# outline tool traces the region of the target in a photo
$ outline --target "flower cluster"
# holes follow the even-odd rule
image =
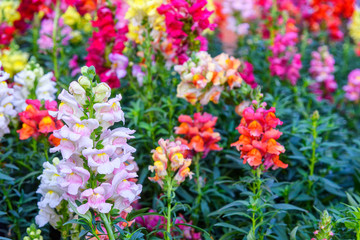
[[[128,37],[132,40],[139,44],[141,44],[144,40],[144,34],[146,34],[146,31],[150,30],[149,35],[153,39],[155,43],[159,41],[162,34],[165,30],[164,20],[164,16],[160,15],[157,10],[164,2],[164,0],[127,0],[129,7],[128,11],[126,13],[125,17],[129,22],[129,30]],[[147,26],[144,26],[144,22],[145,21]]]
[[[52,37],[54,24],[54,19],[52,18],[42,19],[39,35],[40,33],[40,37],[37,42],[41,51],[44,52],[47,50],[52,50],[54,42]],[[57,41],[60,41],[62,46],[65,46],[69,44],[69,40],[71,39],[71,35],[72,29],[68,26],[64,24],[64,20],[60,17],[58,24],[58,26],[60,29],[58,36]]]
[[[126,75],[126,68],[128,63],[128,59],[122,53],[125,47],[125,42],[127,41],[126,34],[128,30],[127,25],[115,25],[114,14],[110,8],[104,6],[97,9],[97,20],[93,22],[93,27],[97,27],[99,31],[94,31],[92,37],[89,41],[89,47],[87,48],[88,54],[86,58],[86,66],[95,66],[98,72],[101,81],[107,83],[112,88],[116,88],[120,87],[120,79]]]
[[[123,111],[120,106],[121,94],[110,100],[111,88],[105,83],[96,84],[92,81],[96,73],[93,68],[84,67],[81,72],[85,75],[80,77],[78,81],[74,81],[70,84],[69,91],[63,90],[59,97],[61,101],[58,111],[51,113],[66,123],[61,129],[54,131],[54,136],[60,139],[60,143],[57,147],[50,149],[50,152],[60,152],[63,158],[56,167],[59,175],[56,186],[61,193],[60,198],[77,207],[77,212],[84,215],[90,208],[97,213],[107,213],[112,209],[116,209],[125,215],[132,210],[132,203],[141,197],[138,196],[142,190],[142,186],[136,183],[137,164],[133,161],[132,153],[136,150],[127,144],[128,140],[132,138],[133,130],[121,127],[114,129],[108,129],[119,121],[125,122]],[[47,195],[43,195],[42,201],[46,201]],[[77,206],[75,201],[82,203]],[[41,211],[43,206],[39,206]]]
[[[182,65],[175,66],[175,70],[180,74],[181,82],[177,88],[177,97],[185,99],[193,105],[199,101],[202,105],[206,105],[210,101],[218,103],[220,96],[226,85],[231,89],[235,87],[240,87],[242,82],[242,78],[239,71],[241,64],[240,60],[236,59],[225,54],[221,54],[215,58],[213,58],[206,52],[198,52],[193,59],[190,59]]]
[[[10,118],[16,116],[16,112],[12,104],[13,100],[13,89],[9,88],[7,82],[5,82],[9,79],[9,74],[1,70],[2,66],[1,61],[0,64],[0,139],[6,134],[10,132],[10,130],[8,126],[10,122]]]
[[[306,17],[310,25],[310,29],[315,32],[322,30],[326,30],[331,38],[335,40],[342,40],[344,35],[341,30],[342,18],[349,19],[353,15],[355,4],[355,0],[345,0],[341,1],[325,0],[314,0],[310,2],[309,6],[311,9],[310,14]]]
[[[314,231],[313,234],[316,236],[313,238],[310,239],[312,240],[331,240],[334,235],[333,231],[332,233],[332,228],[331,217],[326,210],[321,214],[321,220],[319,224],[319,230]]]
[[[57,101],[46,101],[43,107],[39,100],[33,100],[27,99],[26,102],[27,106],[25,111],[19,113],[20,120],[22,123],[22,128],[17,131],[20,136],[20,140],[25,140],[31,137],[37,139],[41,136],[48,137],[51,144],[55,146],[59,145],[60,139],[53,136],[52,132],[63,127],[63,123],[55,118],[49,115],[49,111],[57,111]],[[45,109],[41,109],[44,107]]]
[[[355,43],[360,43],[360,33],[358,29],[360,28],[360,8],[358,7],[357,7],[354,12],[349,25],[349,35],[351,36]]]
[[[176,225],[179,224],[187,224],[191,225],[193,221],[187,222],[185,219],[180,213],[179,215],[174,222],[174,223],[177,227],[174,226],[171,231],[173,237],[180,236],[181,236],[181,239],[188,240],[200,240],[201,238],[201,233],[199,232],[195,232],[195,229],[189,226],[181,225]],[[142,217],[138,217],[135,219],[136,223],[143,227],[144,227],[150,232],[151,232],[158,229],[162,229],[167,225],[167,221],[165,217],[157,215],[146,215]],[[164,234],[161,232],[157,232],[157,237],[164,238]],[[149,213],[155,212],[154,210],[150,210]],[[177,230],[180,228],[181,232]]]
[[[200,114],[202,113],[195,113],[193,117],[186,115],[180,115],[178,119],[180,123],[180,126],[175,128],[175,134],[185,135],[184,138],[180,138],[179,140],[188,146],[190,151],[190,156],[192,156],[196,153],[202,153],[205,158],[210,151],[218,151],[222,149],[217,143],[221,140],[220,133],[214,132],[214,128],[217,121],[217,117],[215,117],[208,113]]]
[[[27,105],[26,99],[35,99],[42,100],[51,101],[55,100],[55,94],[57,91],[56,87],[56,83],[53,79],[53,73],[51,72],[44,74],[43,68],[32,59],[26,66],[24,70],[16,74],[14,78],[14,106],[18,112],[24,111]]]
[[[299,72],[302,67],[301,58],[301,54],[297,53],[296,42],[298,36],[296,32],[288,32],[283,35],[279,33],[275,36],[274,44],[270,48],[273,56],[269,57],[271,76],[278,76],[282,80],[288,80],[292,85],[296,85],[297,80],[300,78],[300,72]]]
[[[0,61],[2,62],[4,70],[5,71],[12,77],[17,73],[23,70],[27,64],[28,62],[29,54],[21,51],[20,50],[10,49],[3,49],[5,50],[0,50]]]
[[[360,69],[354,69],[348,76],[348,82],[346,86],[344,86],[344,89],[346,93],[345,96],[349,101],[359,102],[360,98]]]
[[[285,153],[285,148],[276,141],[283,134],[279,130],[275,129],[277,125],[282,125],[282,123],[275,115],[276,110],[272,107],[268,110],[262,107],[256,109],[252,106],[244,109],[242,118],[240,124],[237,128],[240,134],[239,140],[230,146],[236,146],[237,150],[241,151],[241,157],[244,163],[248,163],[251,167],[256,168],[263,164],[266,169],[273,167],[273,169],[279,168],[287,168],[288,165],[283,163],[279,158],[280,153]],[[262,106],[267,105],[263,103]]]
[[[192,161],[190,158],[185,158],[184,156],[186,152],[189,148],[183,144],[179,141],[174,141],[161,139],[158,141],[159,147],[152,151],[152,157],[154,161],[154,165],[149,167],[149,171],[154,172],[155,170],[155,177],[149,177],[150,181],[157,182],[162,188],[164,185],[164,180],[174,180],[178,184],[182,183],[186,177],[192,178],[193,173],[191,172],[189,167]]]
[[[337,88],[337,84],[335,80],[334,74],[335,70],[335,60],[333,56],[329,52],[327,46],[320,46],[317,51],[312,52],[312,59],[310,63],[310,67],[309,72],[311,76],[316,82],[310,86],[310,90],[316,95],[318,100],[320,101],[324,99],[331,101],[333,100],[332,94]]]
[[[1,31],[0,38],[0,47],[1,49],[1,45],[8,46],[11,42],[16,29],[12,26],[10,26],[6,23],[1,23],[0,21],[0,33]]]
[[[250,62],[244,61],[242,67],[241,65],[240,75],[247,84],[251,86],[252,89],[256,88],[258,84],[256,83],[255,79],[253,66]]]
[[[36,224],[40,227],[42,227],[48,223],[56,228],[58,223],[62,217],[59,213],[61,208],[62,202],[65,202],[63,197],[64,191],[58,187],[58,181],[60,177],[60,173],[57,167],[59,163],[59,158],[53,158],[52,163],[46,162],[43,165],[43,173],[37,178],[41,181],[37,191],[37,193],[41,195],[41,199],[38,203],[39,213],[35,218]]]
[[[188,1],[184,0],[170,0],[169,3],[161,5],[157,10],[160,14],[165,16],[167,37],[172,44],[172,46],[175,50],[175,55],[179,64],[182,64],[188,60],[190,52],[202,50],[203,51],[207,50],[207,40],[202,35],[203,31],[207,29],[214,30],[215,25],[210,23],[209,18],[213,13],[206,9],[207,0],[192,0]]]

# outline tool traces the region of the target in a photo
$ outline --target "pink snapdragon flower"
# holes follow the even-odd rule
[[[53,48],[53,38],[52,40],[53,29],[54,19],[50,18],[42,20],[39,35],[40,33],[40,37],[37,42],[41,51],[50,50]],[[61,37],[61,44],[64,46],[68,45],[71,38],[71,34],[72,30],[70,26],[65,25],[63,19],[61,18],[60,17],[58,25],[60,29],[60,33],[59,40]]]
[[[348,76],[348,84],[343,88],[345,91],[346,92],[345,97],[350,101],[357,102],[355,103],[359,102],[360,98],[360,69],[354,69]]]
[[[247,84],[251,86],[252,89],[256,88],[258,84],[256,83],[255,79],[253,66],[250,62],[244,61],[240,71],[240,75]]]
[[[94,189],[88,189],[82,192],[80,198],[81,199],[85,199],[88,201],[84,204],[80,205],[77,209],[78,210],[80,214],[84,214],[88,211],[90,207],[95,210],[97,210],[101,213],[107,213],[111,210],[112,204],[108,203],[106,203],[106,200],[112,195],[112,191],[111,184],[107,183],[103,183],[98,187]]]
[[[299,72],[302,67],[301,58],[301,54],[297,53],[296,42],[298,36],[296,32],[288,32],[283,35],[278,33],[275,38],[274,43],[270,48],[272,55],[269,59],[270,65],[270,71],[272,76],[278,76],[282,80],[288,80],[292,85],[296,85],[297,80],[300,78],[300,72]]]
[[[206,10],[207,0],[192,0],[188,1],[184,0],[171,0],[166,4],[162,4],[157,10],[160,14],[165,16],[166,31],[168,35],[167,37],[173,45],[175,49],[178,64],[181,64],[188,60],[191,51],[207,50],[207,40],[202,36],[202,32],[207,29],[214,30],[216,25],[210,23],[209,18],[213,12]],[[193,40],[188,36],[193,35]]]
[[[63,178],[59,178],[59,184],[68,194],[73,195],[77,195],[79,191],[79,188],[84,187],[85,187],[90,177],[90,172],[85,169],[81,167],[77,167],[74,163],[63,162],[65,163],[60,163],[58,167],[59,168],[59,172],[66,176]]]
[[[126,76],[127,72],[126,70],[128,65],[128,58],[125,56],[121,54],[115,53],[110,53],[108,59],[109,57],[109,60],[112,64],[112,68],[106,74],[110,75],[114,72],[115,72],[118,79],[120,79]]]
[[[119,158],[115,158],[115,159],[111,161],[110,159],[110,155],[114,154],[115,148],[110,146],[105,146],[105,148],[100,150],[88,148],[83,151],[84,156],[88,158],[88,165],[99,173],[102,174],[109,174],[113,172],[116,167],[117,169],[120,165],[120,160]]]
[[[311,76],[316,82],[310,85],[310,90],[316,95],[318,100],[320,101],[324,99],[331,101],[333,101],[332,93],[337,89],[337,84],[335,80],[334,74],[335,70],[335,60],[333,56],[329,52],[327,46],[320,46],[317,51],[312,52],[312,59],[310,63],[310,67],[309,72]]]

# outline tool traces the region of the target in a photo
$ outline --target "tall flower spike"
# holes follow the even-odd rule
[[[180,142],[181,141],[176,141],[160,139],[158,142],[159,146],[154,150],[152,150],[152,157],[154,161],[154,165],[149,167],[150,172],[155,172],[155,176],[149,178],[151,181],[156,182],[162,187],[164,186],[164,180],[170,178],[174,178],[178,185],[184,181],[188,176],[191,180],[193,174],[188,167],[191,165],[191,158],[185,158],[184,156],[188,147]]]
[[[309,71],[312,77],[316,82],[310,85],[310,89],[317,97],[318,101],[325,99],[331,101],[333,101],[332,93],[337,89],[337,84],[335,80],[334,74],[335,70],[335,60],[328,50],[327,46],[320,46],[317,51],[312,52],[312,59],[310,63],[310,67]]]
[[[344,89],[346,93],[345,96],[349,101],[354,101],[352,102],[358,103],[360,99],[360,69],[354,69],[348,76],[348,82],[346,86],[344,86]]]
[[[266,170],[271,167],[274,169],[281,168],[287,168],[288,165],[284,163],[279,159],[279,155],[285,152],[285,148],[281,144],[276,141],[282,134],[281,132],[275,129],[278,125],[282,125],[282,123],[275,115],[276,110],[273,107],[268,110],[261,107],[256,109],[252,106],[244,109],[242,114],[243,118],[241,120],[240,124],[237,128],[240,134],[239,140],[231,145],[236,147],[241,153],[241,157],[244,161],[243,164],[248,163],[251,167],[256,168],[263,164]]]
[[[58,111],[54,111],[50,114],[64,121],[65,125],[61,129],[54,131],[54,136],[60,138],[60,144],[56,147],[49,150],[53,152],[61,152],[62,160],[55,166],[59,176],[54,187],[59,190],[59,197],[68,203],[68,206],[72,205],[76,206],[76,201],[82,203],[76,207],[79,213],[84,214],[90,209],[94,210],[97,214],[106,213],[113,209],[119,210],[121,216],[125,217],[132,209],[132,203],[138,199],[143,187],[139,184],[136,184],[137,176],[136,172],[138,168],[136,163],[131,155],[136,150],[126,142],[133,137],[134,131],[123,127],[111,129],[114,124],[120,121],[124,122],[124,115],[120,105],[121,95],[110,99],[111,89],[106,83],[94,83],[95,72],[93,67],[82,67],[83,76],[70,84],[69,91],[63,90],[59,97],[61,103]],[[40,215],[45,211],[40,204]],[[46,221],[41,217],[42,225]]]

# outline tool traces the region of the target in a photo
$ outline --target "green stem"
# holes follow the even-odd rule
[[[166,230],[168,234],[166,234],[166,238],[165,239],[169,240],[169,235],[171,235],[171,229],[172,221],[171,216],[172,210],[171,206],[172,198],[172,181],[170,177],[168,178],[167,189],[167,218],[167,226]]]
[[[60,14],[60,1],[58,0],[56,2],[55,12],[55,16],[53,24],[53,32],[52,36],[53,44],[53,49],[52,56],[54,68],[54,72],[56,80],[59,80],[59,74],[57,56],[57,37],[58,25]]]
[[[256,180],[255,179],[255,183],[253,183],[253,190],[255,203],[260,197],[262,192],[261,187],[261,177],[262,171],[260,167],[259,166],[256,170],[252,170],[253,175]],[[253,235],[255,238],[256,234],[257,216],[259,211],[258,207],[255,205],[253,205],[252,208],[253,211],[251,221],[252,219],[252,229]],[[261,240],[264,237],[260,235]]]
[[[35,12],[34,19],[33,30],[32,34],[33,40],[32,38],[33,44],[33,57],[34,55],[37,60],[38,58],[38,45],[37,41],[39,37],[39,28],[40,22],[39,15],[36,13]]]
[[[49,158],[48,154],[49,148],[48,140],[45,138],[43,138],[44,152],[45,157],[47,162],[49,162]]]
[[[197,189],[196,187],[197,193],[196,204],[195,215],[198,215],[199,211],[199,207],[201,202],[202,196],[202,188],[200,178],[200,163],[201,153],[200,155],[199,153],[195,155],[194,159],[195,171],[196,179]],[[199,220],[199,215],[197,220],[196,218],[195,224],[196,223],[197,223],[198,218]]]
[[[309,170],[310,170],[309,176],[313,176],[314,175],[315,165],[317,162],[316,153],[317,145],[316,141],[317,137],[317,126],[318,124],[317,119],[313,119],[312,122],[311,135],[312,133],[313,140],[311,145],[312,149],[312,154],[311,154]],[[310,193],[313,184],[312,180],[309,179],[309,191]]]
[[[104,214],[105,213],[100,213],[100,216],[102,220],[104,223],[105,228],[107,232],[107,236],[109,237],[109,240],[114,240],[117,238],[115,238],[113,230],[110,221],[109,223],[108,215]]]

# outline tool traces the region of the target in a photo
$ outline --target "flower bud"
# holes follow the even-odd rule
[[[78,80],[78,82],[82,87],[86,89],[90,88],[91,84],[90,80],[86,77],[84,76],[80,76]]]
[[[82,86],[81,88],[81,86],[78,82],[74,81],[72,83],[71,81],[69,88],[69,92],[74,96],[76,100],[79,104],[84,105],[86,101],[86,92]]]
[[[22,239],[25,240],[31,240],[30,237],[26,236]]]
[[[40,235],[41,234],[41,230],[39,229],[36,230],[36,235]]]
[[[95,99],[94,101],[98,103],[102,102],[106,102],[111,94],[111,89],[108,84],[104,83],[99,83],[93,90],[93,91],[95,95]]]
[[[319,113],[316,109],[316,111],[314,111],[311,117],[312,120],[315,121],[319,119],[320,117]]]

